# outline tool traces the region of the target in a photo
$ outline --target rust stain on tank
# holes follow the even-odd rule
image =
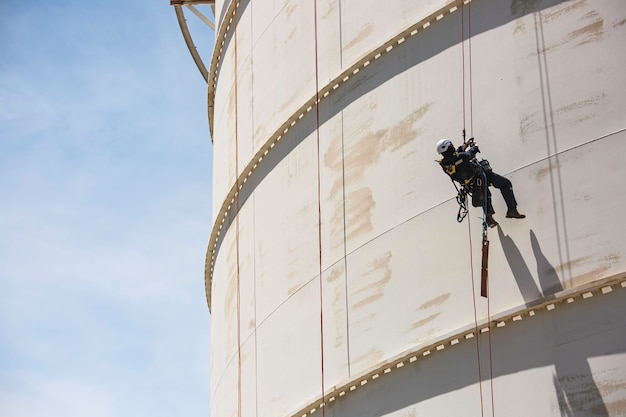
[[[555,267],[554,270],[558,273],[560,273],[566,270],[570,270],[573,268],[581,266],[592,258],[591,256],[585,256],[564,263]]]
[[[346,43],[343,47],[344,51],[345,50],[349,49],[355,46],[364,40],[370,35],[373,33],[374,27],[373,22],[372,24],[371,22],[366,25],[363,28],[352,40]]]
[[[452,294],[448,293],[437,297],[424,303],[418,307],[418,310],[428,309],[429,308],[440,305],[446,301],[448,300],[451,295]]]
[[[294,12],[297,8],[298,7],[298,3],[296,2],[289,2],[287,5],[285,10],[286,10],[287,17],[291,17]]]
[[[535,113],[528,114],[524,116],[520,119],[519,132],[522,142],[527,143],[527,137],[533,133],[537,132],[543,129],[543,123],[540,122],[538,113],[534,112]]]
[[[381,292],[382,293],[377,293],[369,296],[354,304],[352,308],[357,309],[366,305],[368,305],[379,299],[383,297],[383,293]]]
[[[235,239],[232,239],[229,244],[226,259],[228,267],[227,277],[228,278],[225,296],[224,313],[226,317],[235,312],[236,304],[235,302],[238,290],[237,285],[237,272],[236,249],[237,243]]]
[[[580,1],[568,2],[556,6],[543,12],[542,13],[543,20],[547,23],[550,21],[562,16],[573,12],[578,9],[582,8],[586,6],[587,0],[578,0]]]
[[[324,156],[324,165],[332,172],[335,179],[331,187],[330,192],[330,196],[336,195],[343,187],[343,177],[341,174],[343,168],[342,141],[342,137],[338,136],[331,140],[329,147]]]
[[[412,324],[411,327],[412,330],[415,330],[419,328],[432,321],[440,315],[440,313],[436,313],[427,317]]]
[[[288,289],[288,296],[290,296],[294,294],[299,290],[301,289],[303,285],[299,283],[299,284],[296,285]]]
[[[346,182],[353,183],[363,178],[365,168],[372,166],[380,157],[381,152],[384,150],[383,145],[383,137],[390,129],[379,129],[379,130],[363,136],[352,146],[347,149],[347,153],[345,157]]]
[[[597,12],[593,11],[588,13],[583,17],[586,19],[591,19],[592,22],[581,28],[570,32],[569,39],[572,40],[578,39],[578,46],[583,45],[587,43],[594,42],[601,40],[604,33],[604,20],[599,16]]]
[[[335,1],[330,1],[326,4],[327,8],[327,10],[323,11],[321,14],[321,19],[325,19],[329,17],[334,10],[336,9],[338,2],[338,0],[333,0]]]
[[[289,43],[287,42],[292,41],[297,31],[297,29],[295,26],[290,32],[286,38],[286,39],[285,43]]]
[[[353,183],[363,179],[365,169],[372,166],[379,160],[382,153],[387,150],[396,151],[408,144],[418,136],[420,130],[414,128],[414,124],[424,116],[431,108],[434,103],[430,102],[417,109],[391,128],[383,128],[360,136],[358,140],[345,150],[345,171],[346,182]],[[335,173],[340,173],[344,166],[342,162],[342,141],[338,139],[332,142],[324,157],[325,165]],[[342,176],[336,175],[336,180],[331,189],[331,194],[342,188]],[[375,110],[377,104],[371,104],[371,112]]]
[[[559,108],[554,112],[558,113],[564,113],[579,109],[597,105],[602,103],[606,98],[606,94],[603,93],[596,96],[587,99],[574,102],[560,108]]]
[[[346,221],[346,238],[351,239],[364,233],[367,233],[373,230],[372,218],[372,213],[376,203],[375,203],[371,189],[367,187],[363,187],[346,195],[346,218],[351,220]]]
[[[545,45],[543,49],[536,52],[541,53],[545,52],[561,46],[569,42],[577,42],[576,47],[584,44],[601,40],[604,34],[604,21],[600,15],[595,11],[591,11],[579,18],[582,20],[581,27],[568,33],[566,38],[549,45]],[[556,7],[541,13],[542,22],[547,24],[563,15],[580,8],[586,5],[586,0],[573,3],[566,3],[566,5],[561,7]]]
[[[332,270],[327,279],[328,282],[333,282],[338,280],[343,274],[343,270],[339,268],[336,268]]]
[[[408,144],[418,136],[420,132],[414,129],[414,123],[420,119],[429,111],[433,104],[432,102],[426,104],[410,114],[396,125],[389,130],[389,135],[386,136],[383,145],[383,150],[390,147],[393,152]]]
[[[237,293],[237,285],[235,277],[230,276],[227,287],[226,292],[226,300],[224,306],[224,313],[227,318],[231,313],[235,311],[235,301]]]
[[[352,364],[356,365],[359,364],[364,364],[360,366],[363,367],[363,366],[380,362],[383,358],[383,352],[378,349],[373,348],[364,354],[359,356],[352,361]]]
[[[613,266],[621,261],[621,256],[615,253],[611,253],[601,258],[598,262],[600,265],[588,272],[574,277],[566,283],[566,288],[573,288],[605,277],[605,273],[610,270]],[[592,257],[584,257],[583,259],[587,260]]]
[[[537,182],[538,182],[542,180],[552,171],[557,170],[561,167],[560,164],[553,163],[546,167],[539,169],[536,174],[535,178]]]
[[[380,257],[375,259],[370,263],[371,269],[365,272],[362,278],[362,282],[367,282],[357,290],[353,291],[351,295],[353,299],[357,299],[365,295],[365,297],[357,301],[352,305],[354,310],[372,303],[380,298],[384,295],[384,287],[390,282],[392,273],[391,264],[392,255],[391,252],[387,252]]]

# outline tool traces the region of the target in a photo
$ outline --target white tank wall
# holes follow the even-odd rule
[[[455,190],[435,162],[434,143],[443,136],[459,142],[462,120],[461,13],[457,9],[375,59],[321,101],[319,110],[320,186],[321,201],[318,213],[317,125],[315,107],[296,122],[270,150],[240,189],[237,221],[232,209],[220,234],[211,281],[211,414],[224,416],[252,416],[291,416],[321,397],[323,344],[323,386],[329,392],[397,357],[475,326],[471,264],[476,282],[480,276],[480,211],[473,209],[464,224],[456,223]],[[620,0],[474,0],[471,7],[472,112],[466,123],[495,171],[511,179],[525,221],[504,219],[506,208],[497,189],[492,199],[502,228],[490,230],[490,305],[475,292],[477,321],[527,308],[540,299],[625,274],[623,222],[626,134],[626,76],[626,3]],[[624,289],[618,284],[611,293],[536,311],[535,316],[491,331],[492,377],[490,381],[488,337],[480,336],[484,407],[491,407],[491,382],[496,412],[517,415],[626,415],[626,333],[624,327]],[[315,93],[316,59],[313,1],[241,1],[237,11],[236,42],[230,29],[219,65],[214,122],[214,215],[218,218],[226,196],[255,155]],[[358,416],[481,415],[476,346],[470,339],[362,385],[325,407],[325,415]],[[440,1],[395,0],[390,3],[351,0],[317,1],[319,88],[392,37],[447,3]],[[217,1],[216,13],[227,9],[229,4]],[[321,262],[318,222],[321,217]]]

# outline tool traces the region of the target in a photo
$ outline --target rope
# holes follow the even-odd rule
[[[485,417],[484,416],[484,410],[483,395],[482,386],[481,363],[480,357],[479,334],[478,326],[477,309],[475,291],[475,277],[474,279],[473,253],[471,233],[471,218],[468,218],[468,230],[469,242],[470,264],[471,273],[472,289],[473,307],[474,311],[475,329],[476,352],[477,356],[478,379],[479,385],[480,398],[481,416]]]
[[[487,238],[487,228],[486,217],[488,213],[488,192],[489,182],[487,173],[481,165],[484,181],[483,224],[483,245]],[[489,358],[490,385],[491,403],[492,417],[495,417],[494,399],[493,378],[492,346],[491,328],[489,328],[488,336]],[[491,322],[489,289],[490,285],[490,280],[487,279],[487,313],[488,323]]]
[[[473,259],[473,249],[471,227],[471,219],[468,219],[469,252],[472,287],[472,296],[474,313],[475,329],[476,350],[478,374],[478,379],[480,399],[481,416],[484,417],[484,404],[482,384],[482,378],[479,337],[475,279]],[[461,41],[462,63],[462,107],[463,137],[464,145],[466,140],[466,86],[465,81],[466,77],[465,60],[465,21],[464,0],[461,3]],[[471,3],[468,1],[468,55],[469,77],[470,137],[473,137],[473,115],[471,71],[471,16],[470,11]],[[483,209],[483,238],[485,238],[485,228],[486,224],[485,213]],[[463,207],[462,204],[459,213]]]
[[[319,107],[320,100],[319,95],[319,73],[318,50],[318,37],[317,14],[317,0],[314,0],[314,30],[315,52],[315,80],[316,102],[315,106],[316,110],[316,136],[317,158],[317,176],[318,210],[318,238],[319,260],[319,279],[320,301],[320,342],[321,374],[321,390],[322,406],[321,404],[322,417],[325,417],[325,386],[324,363],[324,359],[323,304],[323,289],[322,266],[322,241],[321,218],[321,170],[320,143],[319,126],[320,128]]]
[[[472,50],[471,43],[472,39],[471,24],[471,0],[468,0],[468,55],[469,77],[469,111],[470,133],[470,137],[473,137],[473,105],[472,62]],[[489,182],[487,174],[481,166],[484,179],[484,193],[483,220],[482,224],[483,242],[487,241],[487,227],[486,218],[488,214],[487,204],[488,205]],[[495,406],[493,380],[492,340],[491,333],[491,329],[489,329],[488,339],[489,359],[490,385],[490,392],[492,417],[495,417]],[[488,324],[491,320],[490,305],[490,297],[487,295],[487,312]],[[490,283],[487,279],[487,294],[489,294]],[[481,407],[483,403],[482,396],[482,387],[481,390]],[[474,304],[476,297],[473,291]],[[464,120],[464,130],[465,128],[465,118]],[[466,87],[463,85],[464,92]],[[473,276],[473,267],[472,274]]]
[[[238,391],[237,395],[238,405],[238,409],[237,416],[241,417],[242,399],[242,373],[241,350],[241,328],[240,324],[241,320],[240,263],[239,220],[239,192],[235,193],[235,220],[236,232],[235,236],[236,242],[236,268],[237,290],[237,339],[238,373],[237,377]],[[234,30],[233,34],[234,42],[234,78],[235,114],[235,172],[237,176],[236,183],[239,190],[238,147],[238,65],[237,56],[238,58],[237,43],[237,9],[234,10]]]

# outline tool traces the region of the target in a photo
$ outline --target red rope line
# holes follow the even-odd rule
[[[476,299],[474,266],[473,259],[473,249],[471,229],[471,220],[468,215],[468,225],[469,251],[472,287],[472,295],[475,326],[475,338],[477,362],[480,399],[481,416],[484,417],[484,403],[482,385],[482,377],[480,353],[477,307]],[[462,0],[461,5],[461,41],[462,63],[462,115],[464,140],[465,142],[466,122],[466,109],[465,80],[466,76],[465,63],[465,20],[464,3]],[[469,51],[470,74],[469,72],[470,86],[470,137],[472,137],[473,132],[471,112],[471,47]]]
[[[238,157],[238,68],[237,29],[237,8],[234,9],[234,30],[233,34],[234,42],[234,71],[235,121],[235,170],[237,190],[235,194],[235,205],[236,247],[236,268],[237,290],[237,345],[238,367],[238,410],[237,415],[241,417],[242,399],[242,392],[241,345],[241,328],[240,324],[241,318],[240,267],[240,252],[239,219],[239,180]]]
[[[471,0],[468,3],[468,56],[469,78],[469,107],[470,133],[470,137],[473,137],[473,97],[472,74],[472,57],[471,42],[472,38],[471,33]]]
[[[469,111],[470,137],[473,137],[473,111],[472,56],[472,48],[471,43],[472,39],[471,22],[471,0],[468,0],[468,54],[469,80]],[[491,407],[492,417],[495,417],[495,406],[493,382],[492,338],[491,333],[491,327],[489,327],[488,338],[489,360],[490,384]],[[464,99],[463,106],[463,124],[465,130],[465,77],[464,56],[463,58],[463,95]],[[490,298],[488,295],[487,300],[487,319],[488,325],[491,321],[490,304]],[[475,301],[476,297],[474,292],[474,295],[475,320],[477,320],[476,313],[476,306]],[[487,294],[490,294],[490,284],[488,280],[487,285]],[[481,390],[481,408],[483,404],[482,393],[482,387]],[[488,185],[486,182],[485,187],[485,191],[489,185]],[[462,4],[462,15],[463,15],[463,1]],[[471,247],[471,235],[470,237],[470,249]],[[464,47],[462,44],[462,49],[464,52]],[[472,278],[473,276],[473,266],[472,268]],[[479,359],[479,368],[480,366],[480,357]],[[465,20],[463,16],[462,21]]]
[[[323,302],[323,289],[322,266],[322,242],[321,219],[321,169],[320,146],[320,140],[319,129],[320,125],[319,110],[319,73],[318,50],[318,37],[317,14],[317,0],[314,0],[314,27],[315,49],[315,67],[316,115],[316,136],[317,158],[317,181],[318,203],[318,234],[319,256],[319,278],[320,300],[320,335],[321,369],[321,390],[322,404],[321,409],[322,413],[322,417],[325,417],[325,392],[324,359]]]
[[[468,3],[468,55],[469,77],[469,100],[470,112],[469,116],[470,124],[470,137],[473,137],[473,98],[472,55],[472,47],[471,42],[472,42],[471,19],[471,0]],[[492,348],[492,343],[491,328],[489,328],[488,340],[489,354],[490,378],[490,387],[492,416],[495,417],[495,406],[493,382],[493,371]],[[487,300],[487,313],[488,323],[491,323],[490,304],[490,298],[488,295]],[[488,280],[487,285],[487,294],[490,294],[489,288],[490,284]],[[485,190],[490,185],[486,183],[485,186]]]
[[[461,3],[461,35],[462,69],[462,119],[463,133],[465,133],[466,125],[466,115],[465,104],[466,100],[465,95],[465,57],[464,34],[464,19],[465,21],[464,14],[464,5],[463,0]],[[465,136],[463,137],[464,141],[465,141]]]

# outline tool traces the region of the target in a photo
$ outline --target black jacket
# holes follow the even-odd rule
[[[443,158],[439,163],[444,171],[454,180],[460,183],[470,183],[477,172],[480,172],[480,166],[475,161],[475,156],[479,150],[477,146],[471,146],[464,151],[462,146],[458,148],[456,153],[452,155]]]

